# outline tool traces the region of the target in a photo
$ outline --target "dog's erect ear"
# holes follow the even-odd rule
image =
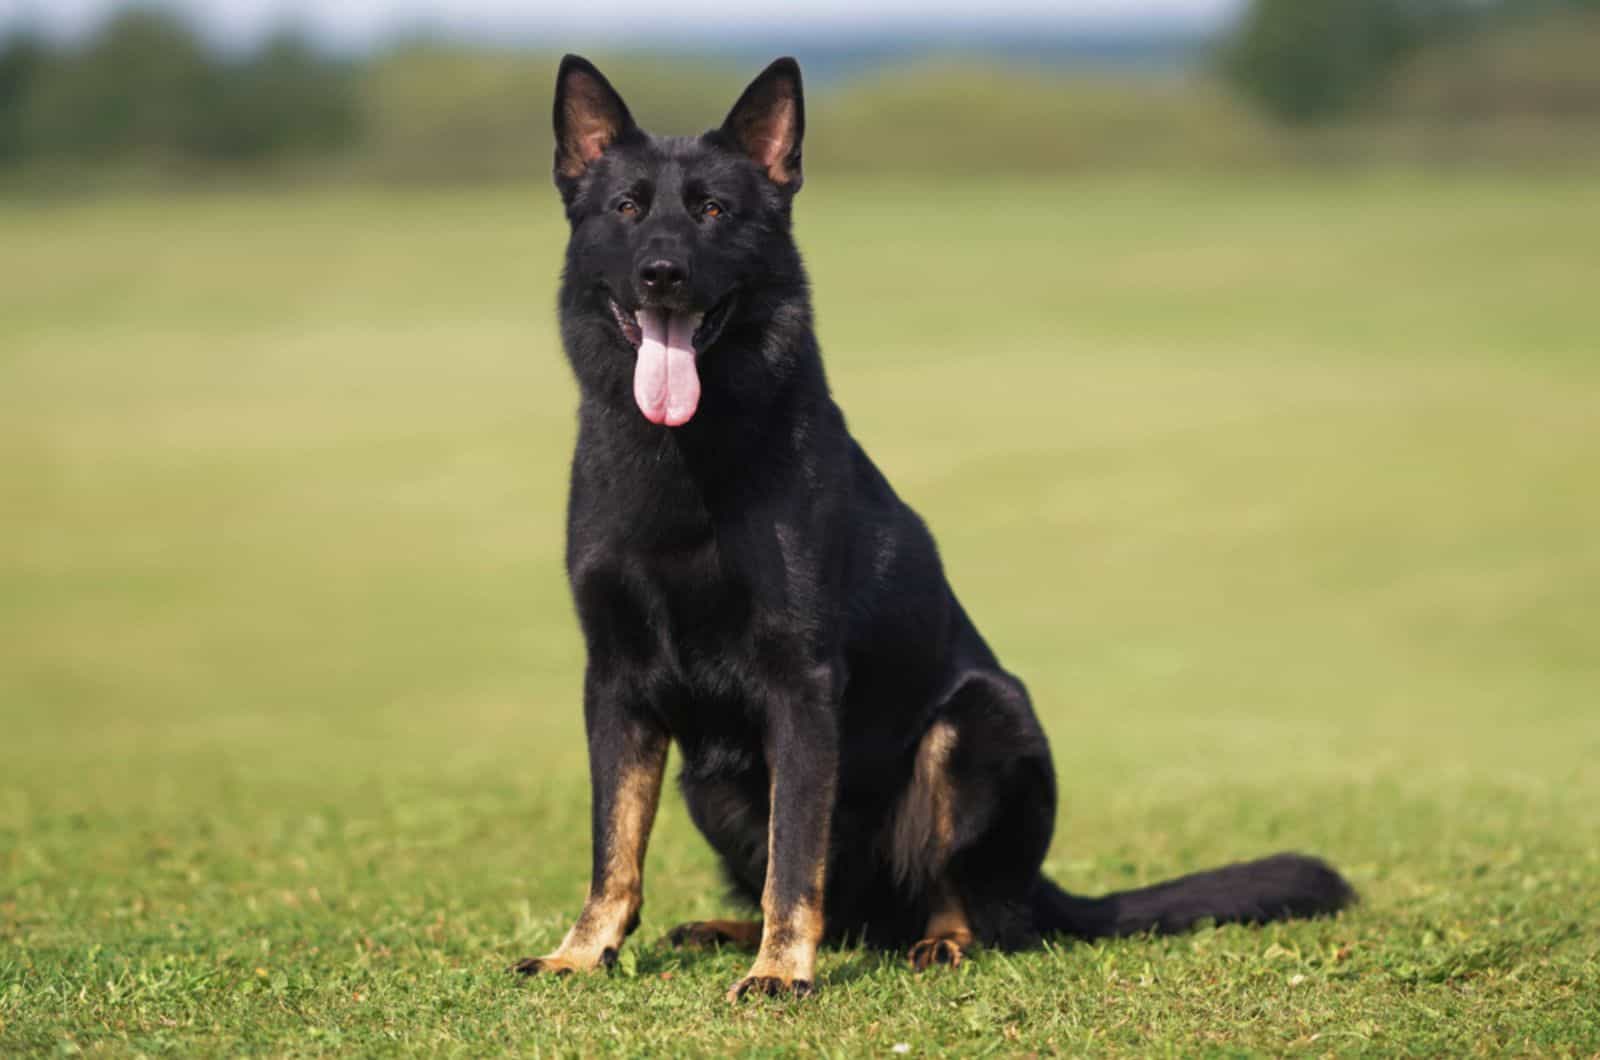
[[[773,62],[747,87],[724,121],[720,132],[762,167],[772,182],[797,191],[802,181],[801,151],[804,128],[804,107],[800,69],[794,58],[784,57]]]
[[[558,73],[553,115],[556,142],[554,171],[556,182],[564,193],[611,144],[635,132],[636,127],[625,103],[598,69],[581,57],[569,54],[562,59]]]

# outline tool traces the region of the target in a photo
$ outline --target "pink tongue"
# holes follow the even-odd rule
[[[650,422],[675,427],[688,422],[696,412],[700,395],[700,387],[691,340],[702,315],[642,307],[636,314],[642,332],[642,341],[637,354],[634,381],[634,395],[641,412]]]

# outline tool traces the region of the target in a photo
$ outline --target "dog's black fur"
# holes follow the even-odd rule
[[[694,821],[719,855],[736,892],[762,904],[767,926],[749,988],[807,990],[817,936],[902,948],[937,933],[929,918],[955,910],[954,946],[935,959],[959,960],[961,943],[1023,948],[1053,934],[1085,938],[1185,929],[1201,921],[1257,921],[1334,912],[1354,897],[1344,879],[1317,859],[1286,854],[1100,898],[1071,897],[1040,873],[1053,830],[1057,794],[1049,747],[1021,681],[1003,669],[947,583],[932,536],[851,436],[828,388],[813,327],[806,275],[791,232],[791,204],[800,185],[804,110],[798,65],[779,59],[751,84],[721,127],[696,138],[656,138],[640,130],[602,74],[570,55],[558,73],[556,180],[572,230],[559,299],[562,336],[580,387],[578,439],[571,474],[567,564],[588,651],[585,706],[594,795],[594,877],[583,919],[554,956],[521,964],[522,971],[577,970],[608,961],[637,920],[639,872],[667,741],[682,751],[681,787]],[[676,429],[647,422],[630,395],[640,308],[659,305],[705,313],[693,343],[703,392],[696,415]],[[664,297],[643,289],[640,268],[665,259],[680,267],[684,282]]]

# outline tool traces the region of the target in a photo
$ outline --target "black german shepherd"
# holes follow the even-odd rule
[[[1068,895],[1040,873],[1055,823],[1056,786],[1048,744],[1021,682],[1002,668],[947,584],[932,536],[850,435],[828,387],[813,330],[807,280],[791,231],[792,201],[802,182],[803,99],[799,67],[778,59],[748,86],[720,127],[695,138],[654,138],[635,125],[623,100],[590,62],[568,55],[560,65],[554,106],[555,178],[571,228],[559,301],[562,337],[581,390],[569,504],[567,566],[588,651],[584,703],[592,782],[593,877],[583,910],[555,953],[516,965],[521,973],[585,971],[609,965],[639,920],[644,857],[671,740],[682,752],[681,786],[693,820],[719,854],[735,891],[760,905],[762,921],[683,924],[670,935],[679,944],[728,943],[758,949],[752,969],[728,994],[810,992],[819,944],[828,939],[906,948],[914,968],[957,961],[975,943],[1015,950],[1053,934],[1087,938],[1184,929],[1204,920],[1252,922],[1333,912],[1354,898],[1345,880],[1318,859],[1286,854],[1095,899]]]

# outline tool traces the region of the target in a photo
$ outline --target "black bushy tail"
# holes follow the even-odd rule
[[[1354,890],[1335,870],[1317,858],[1284,852],[1262,859],[1200,872],[1139,889],[1090,898],[1072,896],[1041,875],[1032,898],[1035,927],[1042,935],[1065,934],[1086,940],[1151,932],[1172,933],[1185,931],[1203,921],[1251,923],[1332,914],[1357,899]]]

